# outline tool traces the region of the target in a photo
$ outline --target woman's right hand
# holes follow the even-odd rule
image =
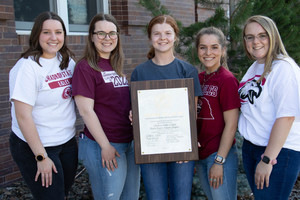
[[[121,157],[117,151],[112,145],[108,144],[108,145],[104,147],[103,146],[101,150],[102,164],[103,168],[105,168],[105,167],[109,170],[114,171],[115,167],[117,170],[118,166],[117,161],[115,156]]]
[[[35,181],[37,181],[39,176],[41,175],[42,186],[47,188],[52,185],[52,170],[56,173],[58,173],[55,165],[52,160],[48,157],[42,161],[37,162],[37,172],[35,177]]]
[[[129,111],[129,116],[128,116],[131,123],[132,126],[133,117],[132,119],[132,110]]]

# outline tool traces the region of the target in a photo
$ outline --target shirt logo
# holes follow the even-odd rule
[[[128,87],[128,82],[126,78],[127,77],[121,77],[114,71],[104,71],[102,72],[101,72],[105,83],[111,83],[113,84],[115,88],[122,87]]]
[[[203,95],[206,96],[216,97],[218,94],[218,86],[210,85],[203,85],[202,88]]]
[[[49,75],[46,76],[45,81],[48,85],[49,85],[50,89],[64,88],[62,93],[62,97],[63,99],[67,99],[72,97],[72,90],[71,86],[72,80],[72,72],[71,70],[67,70],[65,71],[64,71]]]
[[[45,82],[49,82],[54,81],[60,79],[67,78],[72,76],[72,72],[71,70],[67,70],[65,71],[59,72],[55,74],[49,75],[46,76]]]
[[[72,89],[69,85],[69,87],[66,87],[63,91],[62,97],[63,99],[67,99],[72,97]]]
[[[261,76],[256,76],[250,79],[245,82],[240,83],[239,93],[240,99],[242,104],[247,103],[248,100],[251,104],[254,104],[256,98],[257,100],[261,94],[263,87],[263,86],[265,82],[265,77],[262,82],[257,82],[256,77],[260,77]]]
[[[204,112],[200,112],[198,116],[199,119],[209,120],[213,120],[215,119],[213,113],[209,100],[205,97],[201,97],[199,100],[199,104],[201,108],[207,110]]]
[[[60,88],[58,87],[63,87],[67,86],[71,84],[71,78],[66,78],[68,79],[60,80],[49,83],[48,84],[51,89]]]

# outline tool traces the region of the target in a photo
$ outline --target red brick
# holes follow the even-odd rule
[[[5,177],[5,182],[9,182],[17,180],[19,180],[21,176],[21,174],[18,170],[17,172],[14,172],[6,176]]]
[[[14,17],[13,13],[0,12],[0,19],[4,20],[9,19],[13,19]]]

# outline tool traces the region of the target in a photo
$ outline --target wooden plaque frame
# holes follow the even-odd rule
[[[186,79],[177,79],[159,80],[143,81],[131,82],[131,97],[132,107],[133,127],[135,150],[135,160],[136,164],[166,162],[181,161],[198,160],[198,142],[197,138],[196,115],[194,89],[193,78],[188,78]],[[140,128],[139,109],[144,109],[139,107],[138,101],[139,103],[138,94],[138,90],[163,89],[167,88],[188,88],[188,104],[189,110],[190,128],[189,132],[191,133],[191,146],[192,148],[190,152],[169,153],[142,155],[141,151]],[[168,99],[168,101],[176,101],[176,99]]]

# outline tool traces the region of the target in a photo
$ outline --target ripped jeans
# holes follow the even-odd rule
[[[108,171],[107,168],[103,168],[102,165],[101,149],[97,142],[89,139],[83,134],[83,138],[79,138],[79,160],[83,161],[84,166],[85,166],[89,175],[89,179],[91,184],[93,195],[95,200],[136,200],[139,198],[140,180],[140,170],[139,165],[136,165],[134,161],[134,145],[133,141],[129,143],[110,143],[118,152],[120,155],[120,157],[116,157],[118,168],[113,171]]]

